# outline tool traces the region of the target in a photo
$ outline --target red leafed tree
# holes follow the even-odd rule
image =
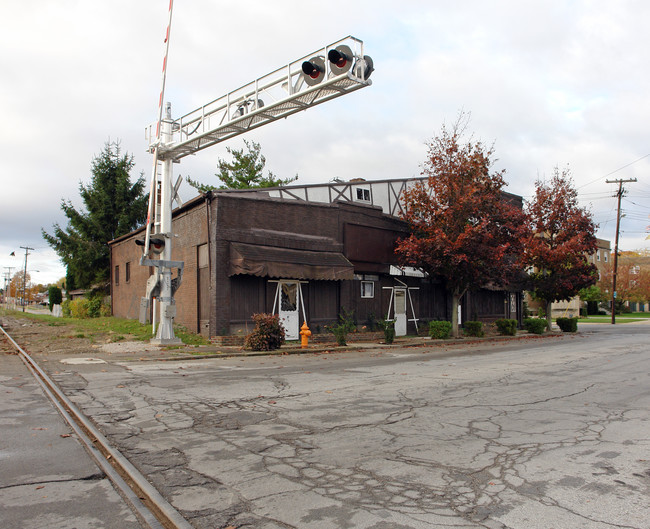
[[[420,268],[431,276],[443,279],[452,301],[452,334],[458,338],[458,308],[461,297],[468,291],[491,285],[503,286],[520,271],[518,263],[525,226],[523,213],[502,190],[506,184],[503,178],[504,171],[492,172],[493,149],[486,149],[482,143],[470,140],[461,144],[465,121],[463,114],[450,130],[443,126],[440,134],[428,143],[428,153],[422,174],[428,178],[403,193],[405,209],[403,216],[410,228],[410,237],[398,241],[396,251],[403,265]]]
[[[569,169],[560,170],[556,167],[550,182],[537,181],[535,196],[525,209],[530,230],[525,246],[524,263],[529,271],[530,290],[534,298],[546,302],[547,326],[551,329],[551,305],[553,301],[568,300],[578,294],[579,290],[595,284],[599,278],[596,266],[588,262],[587,257],[597,250],[595,231],[596,227],[589,212],[578,205],[577,192],[573,186]]]

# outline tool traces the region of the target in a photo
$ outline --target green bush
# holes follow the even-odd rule
[[[444,339],[448,338],[452,330],[452,326],[451,322],[447,321],[430,321],[429,324],[429,336],[433,339]]]
[[[377,320],[377,325],[383,330],[385,342],[387,344],[392,344],[394,340],[395,334],[395,322],[390,320]]]
[[[484,335],[483,323],[479,321],[466,321],[463,326],[464,332],[465,335],[473,337],[483,337]]]
[[[496,328],[499,334],[507,336],[512,336],[516,335],[517,329],[517,320],[513,319],[499,319],[495,321]]]
[[[101,307],[100,308],[100,317],[109,317],[113,314],[112,313],[111,305],[107,303],[102,303]]]
[[[89,304],[89,300],[85,298],[79,298],[71,301],[69,305],[70,309],[70,316],[74,318],[81,318],[81,319],[89,317],[89,310],[88,306]]]
[[[339,315],[339,320],[337,323],[326,326],[335,336],[337,345],[344,346],[347,344],[347,334],[356,329],[356,325],[354,321],[354,311],[348,312],[343,308],[342,311]]]
[[[98,296],[95,296],[88,299],[88,317],[93,318],[99,317],[102,303],[102,298]]]
[[[523,322],[524,328],[529,332],[535,334],[542,334],[546,331],[547,323],[545,319],[535,318],[526,318]]]
[[[577,332],[578,322],[578,318],[557,318],[556,322],[560,328],[564,332]]]
[[[245,343],[245,348],[256,351],[268,351],[278,349],[285,341],[285,332],[282,326],[278,315],[263,314],[254,314],[252,318],[256,325],[254,329],[250,334],[246,336]]]
[[[109,304],[104,301],[104,297],[101,295],[94,295],[90,297],[79,298],[71,301],[67,300],[62,304],[62,308],[64,316],[82,319],[103,317],[111,315],[111,309]]]

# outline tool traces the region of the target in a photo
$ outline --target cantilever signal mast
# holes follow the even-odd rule
[[[139,264],[154,267],[155,273],[148,279],[146,294],[141,300],[140,321],[145,320],[150,301],[157,298],[159,307],[159,322],[154,343],[171,344],[181,341],[174,337],[173,325],[176,309],[173,295],[181,282],[184,262],[172,261],[172,202],[175,198],[181,179],[172,186],[173,163],[177,163],[184,157],[251,130],[370,85],[369,78],[374,68],[372,59],[363,53],[363,41],[349,36],[282,67],[218,98],[177,119],[172,119],[171,106],[168,102],[163,116],[163,102],[173,3],[170,1],[162,86],[159,102],[158,121],[146,129],[149,150],[153,155],[153,166],[148,218],[145,235],[143,255]],[[154,304],[154,330],[156,330],[156,304]],[[172,271],[177,268],[177,277],[172,280]],[[158,259],[150,259],[151,253],[158,254]]]

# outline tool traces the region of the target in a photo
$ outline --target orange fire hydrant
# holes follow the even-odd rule
[[[301,348],[307,348],[308,346],[309,337],[312,334],[306,322],[307,321],[305,321],[302,326],[299,334],[301,335]]]

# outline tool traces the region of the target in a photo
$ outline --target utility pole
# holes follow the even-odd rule
[[[5,308],[8,309],[9,307],[8,301],[9,297],[8,294],[10,289],[11,279],[11,272],[14,267],[4,267],[6,271],[5,274]]]
[[[27,279],[26,281],[27,265],[27,259],[29,254],[29,250],[34,250],[34,248],[20,246],[20,248],[25,249],[25,261],[24,265],[23,286],[22,312],[25,312],[25,297],[26,285]]]
[[[618,246],[620,229],[621,209],[621,200],[624,193],[623,183],[637,182],[636,177],[631,179],[624,179],[606,180],[607,183],[618,183],[619,187],[616,195],[618,198],[617,212],[616,233],[615,238],[614,261],[612,283],[612,306],[611,323],[615,325],[616,301],[617,296],[616,287],[617,278],[618,256]]]

